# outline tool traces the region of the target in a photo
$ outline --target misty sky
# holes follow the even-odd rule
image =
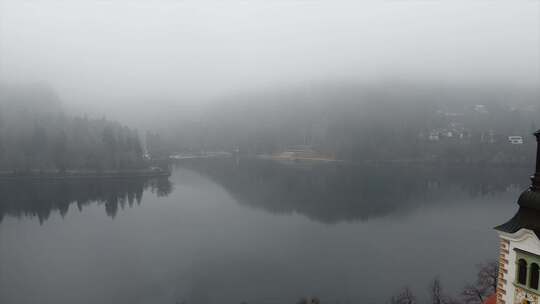
[[[166,107],[195,105],[239,91],[302,84],[343,81],[374,82],[389,79],[451,83],[506,83],[519,86],[536,86],[540,80],[540,1],[317,1],[249,0],[243,1],[93,0],[0,0],[0,80],[10,82],[43,82],[52,85],[66,102],[107,111],[131,103],[136,106],[146,102]]]

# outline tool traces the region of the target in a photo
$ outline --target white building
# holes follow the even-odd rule
[[[489,113],[486,106],[485,105],[477,104],[478,105],[474,105],[473,108],[474,111],[482,114],[486,114]]]
[[[540,130],[535,133],[538,144],[536,172],[532,179],[532,185],[520,195],[518,202],[519,209],[515,216],[506,223],[495,228],[499,232],[500,240],[499,272],[497,294],[497,304],[540,304],[540,291],[539,287],[540,273]]]
[[[508,139],[509,143],[517,145],[520,145],[524,143],[524,140],[522,136],[508,136]]]

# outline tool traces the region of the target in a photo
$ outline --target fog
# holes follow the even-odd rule
[[[313,88],[323,84],[348,83],[352,85],[400,82],[430,85],[537,87],[540,79],[540,2],[536,1],[474,1],[207,1],[127,1],[121,0],[99,1],[39,1],[1,0],[0,5],[0,80],[5,83],[45,83],[57,91],[62,101],[72,109],[98,116],[103,115],[135,125],[156,115],[175,116],[194,112],[204,106],[239,93],[279,90],[285,87]]]
[[[540,45],[540,1],[463,1],[215,0],[0,0],[0,303],[43,304],[99,303],[132,304],[296,303],[300,304],[361,303],[435,303],[482,304],[497,291],[499,302],[533,303],[538,293],[540,244],[535,236],[540,236]],[[503,240],[498,242],[495,226]]]

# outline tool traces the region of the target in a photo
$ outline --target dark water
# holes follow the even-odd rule
[[[497,257],[496,234],[491,228],[509,218],[516,209],[515,201],[520,189],[527,185],[528,169],[353,167],[341,165],[279,164],[267,161],[204,160],[186,162],[175,170],[170,180],[97,181],[50,183],[0,183],[0,303],[118,303],[294,303],[302,296],[318,296],[325,303],[383,303],[401,287],[410,286],[422,297],[431,279],[438,275],[449,292],[457,292],[466,282],[475,279],[475,265]]]

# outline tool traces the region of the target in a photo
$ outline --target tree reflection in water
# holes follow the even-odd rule
[[[272,213],[285,214],[298,213],[320,222],[328,223],[363,220],[405,212],[423,204],[446,202],[458,203],[469,198],[480,197],[523,188],[527,186],[528,169],[520,168],[500,168],[429,166],[416,165],[412,166],[387,165],[383,166],[364,166],[341,163],[317,163],[299,162],[281,163],[269,160],[243,159],[239,162],[229,159],[206,159],[204,160],[188,160],[178,163],[179,166],[196,171],[221,185],[241,204],[259,208]]]
[[[241,204],[278,214],[298,213],[317,221],[325,223],[365,220],[406,212],[424,204],[441,203],[459,203],[470,198],[487,196],[511,190],[516,191],[527,186],[528,169],[516,168],[462,168],[418,166],[359,166],[336,163],[291,163],[287,164],[253,159],[243,159],[239,163],[231,159],[204,159],[183,161],[178,166],[195,171],[222,186]],[[101,180],[34,182],[24,181],[0,182],[0,222],[5,215],[20,217],[25,216],[37,217],[41,223],[55,210],[62,215],[66,214],[70,205],[76,203],[78,208],[94,202],[103,204],[108,215],[114,217],[120,209],[141,202],[143,193],[147,188],[159,196],[168,196],[172,190],[172,183],[167,179],[132,179],[128,180]]]
[[[0,222],[7,215],[19,218],[25,216],[38,218],[41,224],[48,219],[52,212],[57,211],[64,217],[71,204],[76,204],[79,210],[84,206],[95,202],[104,205],[107,215],[114,218],[119,208],[132,207],[135,203],[140,204],[145,190],[149,189],[158,196],[168,196],[173,190],[172,183],[166,178],[143,179],[137,178],[122,180],[107,180],[99,179],[63,181],[12,181],[0,182]]]

